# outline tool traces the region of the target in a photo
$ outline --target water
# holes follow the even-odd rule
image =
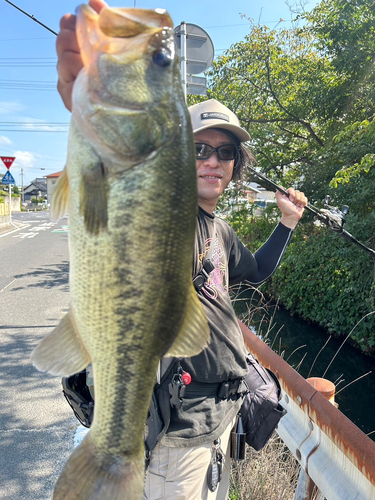
[[[339,404],[339,409],[366,434],[372,433],[369,437],[375,441],[375,395],[375,359],[361,353],[347,342],[343,344],[344,338],[336,339],[332,337],[314,362],[317,355],[329,338],[326,331],[295,316],[291,316],[289,312],[271,303],[268,307],[252,315],[251,324],[258,335],[267,336],[267,341],[277,353],[283,353],[283,358],[304,377],[322,377],[333,358],[337,354],[324,377],[336,384],[336,392],[335,401]],[[243,289],[234,304],[235,309],[239,317],[247,312],[250,305],[258,304],[259,295],[253,296],[254,292]],[[368,372],[373,372],[350,385],[347,385]],[[352,329],[354,325],[348,325],[348,333]],[[272,328],[267,335],[271,321]]]

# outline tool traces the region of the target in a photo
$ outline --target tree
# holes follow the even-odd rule
[[[301,28],[297,27],[286,30],[271,30],[264,26],[253,24],[245,40],[233,45],[214,65],[210,75],[209,95],[227,104],[239,117],[252,136],[251,145],[256,155],[260,169],[286,184],[299,185],[308,195],[313,203],[319,203],[328,192],[335,189],[339,183],[330,183],[339,169],[352,167],[343,139],[349,135],[353,123],[372,120],[374,109],[374,41],[366,45],[375,27],[375,9],[371,8],[372,0],[358,0],[348,2],[344,0],[324,0],[312,13],[302,16],[309,22]],[[371,166],[371,155],[375,152],[369,141],[366,149],[356,148],[357,152],[362,154],[367,167]],[[344,57],[347,38],[353,39],[349,54],[354,56],[348,60]],[[362,159],[357,156],[354,163],[361,164]]]
[[[330,194],[335,205],[346,204],[351,206],[346,228],[360,240],[375,247],[375,118],[375,9],[373,0],[323,0],[311,13],[298,16],[307,23],[301,27],[295,26],[287,30],[271,30],[265,26],[253,24],[245,40],[233,45],[214,64],[209,76],[209,96],[224,103],[238,115],[242,124],[251,134],[251,145],[262,171],[284,185],[295,185],[304,190],[313,204],[319,205],[326,194]],[[281,268],[267,285],[269,290],[279,296],[284,303],[302,316],[338,333],[344,333],[348,327],[374,308],[374,285],[370,283],[373,263],[366,253],[322,229],[307,223],[301,230],[299,243],[291,246]],[[375,333],[362,323],[362,348],[370,350],[375,347]],[[248,223],[240,213],[239,230]]]

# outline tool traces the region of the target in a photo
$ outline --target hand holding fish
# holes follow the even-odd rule
[[[72,95],[73,85],[77,76],[83,65],[80,49],[77,38],[76,31],[76,15],[70,14],[65,14],[60,21],[60,31],[57,38],[56,45],[56,49],[58,57],[58,66],[57,66],[59,78],[57,86],[58,91],[67,109],[72,112]],[[108,5],[102,0],[90,0],[88,3],[95,11],[99,13],[101,9]]]

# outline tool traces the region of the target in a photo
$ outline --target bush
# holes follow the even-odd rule
[[[346,241],[325,227],[317,227],[311,222],[299,225],[278,269],[270,279],[260,287],[262,292],[277,300],[293,314],[297,314],[304,319],[317,324],[334,335],[346,335],[369,313],[375,310],[374,262],[369,255],[357,246]],[[242,241],[254,252],[268,237],[275,226],[265,217],[255,218],[240,213],[238,221],[235,212],[227,219]],[[365,318],[354,330],[351,338],[362,351],[375,354],[375,313]],[[374,215],[367,218],[354,219],[348,222],[349,231],[351,222],[357,238],[361,241],[368,241],[373,233]]]

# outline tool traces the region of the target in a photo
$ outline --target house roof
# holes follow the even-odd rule
[[[24,187],[24,191],[32,187],[35,187],[36,190],[42,191],[46,191],[47,189],[46,182],[32,181],[28,186]]]
[[[44,177],[49,178],[53,178],[60,177],[63,171],[59,171],[61,172],[55,172],[57,173],[50,174]]]

